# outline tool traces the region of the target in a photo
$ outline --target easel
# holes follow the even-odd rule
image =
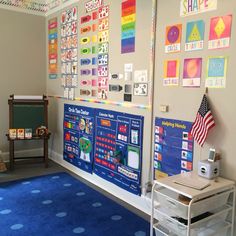
[[[48,129],[48,111],[47,107],[48,105],[48,101],[45,96],[19,96],[11,95],[8,101],[9,107],[9,129],[26,128],[32,128],[33,133],[32,134],[32,138],[28,139],[24,138],[25,139],[19,139],[17,138],[13,139],[9,137],[9,134],[6,134],[9,142],[10,170],[14,169],[15,160],[23,160],[35,158],[42,158],[44,161],[46,169],[48,166],[48,141],[50,137],[50,133],[45,134],[41,136],[37,136],[35,132],[35,128],[43,125]],[[21,141],[24,140],[43,140],[43,156],[21,157],[15,157],[14,143],[17,141]],[[34,118],[32,112],[35,113],[39,107],[39,114]],[[30,117],[28,124],[27,121],[27,117]]]

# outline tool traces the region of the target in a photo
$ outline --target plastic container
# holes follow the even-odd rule
[[[170,190],[166,188],[163,188],[156,191],[156,198],[160,205],[168,210],[170,216],[177,216],[187,220],[188,217],[188,208],[189,208],[188,204],[184,203],[179,200],[179,194]],[[206,205],[207,207],[207,211],[211,211],[222,206],[226,204],[230,193],[229,192],[225,192],[223,193],[217,194],[208,198],[204,199],[203,201],[199,201],[192,204],[191,209],[191,218],[202,214],[206,212]]]

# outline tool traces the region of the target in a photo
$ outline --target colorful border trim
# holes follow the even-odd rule
[[[152,107],[148,105],[134,104],[127,103],[121,102],[117,102],[105,100],[88,99],[80,98],[75,98],[74,101],[86,102],[99,104],[112,105],[122,107],[134,108],[150,110],[151,108]],[[61,99],[68,100],[62,96],[54,95],[47,95],[47,97],[52,98],[59,99]]]

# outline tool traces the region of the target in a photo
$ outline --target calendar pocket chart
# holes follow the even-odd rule
[[[141,181],[142,157],[143,124],[145,117],[112,111],[97,109],[96,112],[96,129],[95,136],[94,173],[107,180],[123,188],[132,193],[139,195],[141,194],[141,187],[140,189]]]

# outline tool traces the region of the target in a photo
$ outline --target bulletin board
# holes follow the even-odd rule
[[[93,162],[94,158],[94,109],[86,107],[79,106],[66,104],[64,106],[64,149],[63,156],[65,160],[79,168],[87,172],[92,173]]]
[[[135,194],[140,195],[141,193],[141,177],[142,163],[143,129],[144,117],[130,114],[98,109],[96,111],[96,120],[95,143],[94,173],[107,180]]]

